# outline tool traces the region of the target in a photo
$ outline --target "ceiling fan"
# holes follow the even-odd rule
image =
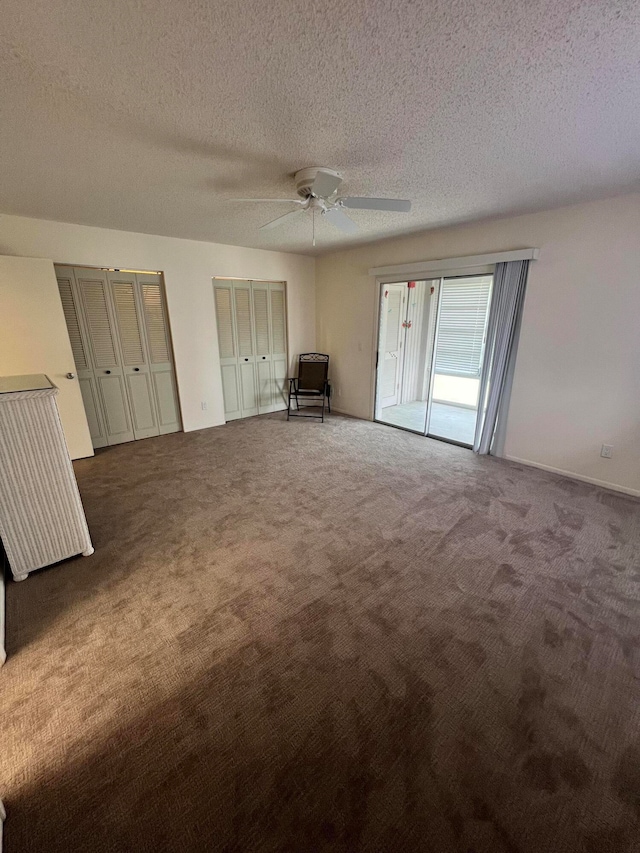
[[[243,201],[297,204],[297,208],[261,226],[261,230],[267,230],[277,227],[307,211],[311,211],[313,224],[313,243],[315,247],[315,214],[317,213],[331,225],[348,234],[355,234],[359,229],[358,225],[345,213],[343,209],[373,210],[395,212],[409,212],[411,208],[411,200],[365,197],[335,196],[342,181],[341,175],[333,170],[321,167],[311,167],[300,170],[294,174],[298,199],[265,199],[251,198],[231,199],[235,201]]]

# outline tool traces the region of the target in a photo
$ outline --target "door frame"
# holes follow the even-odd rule
[[[417,435],[440,441],[467,449],[471,449],[471,445],[441,436],[430,435],[427,431],[430,419],[434,378],[433,360],[435,355],[438,337],[438,325],[442,292],[442,280],[446,278],[467,277],[478,275],[495,275],[495,263],[458,269],[421,270],[417,267],[412,267],[410,276],[405,279],[397,274],[382,274],[375,277],[377,297],[374,301],[374,334],[372,338],[370,400],[372,404],[370,408],[372,421]],[[378,377],[382,292],[383,286],[411,281],[420,281],[439,280],[438,295],[432,353],[432,367],[429,382],[429,390],[425,426],[425,431],[421,432],[380,420],[377,416],[378,398]]]

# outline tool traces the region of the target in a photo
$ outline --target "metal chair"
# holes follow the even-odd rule
[[[303,417],[320,419],[323,423],[326,402],[329,414],[331,412],[330,401],[331,388],[328,378],[329,355],[318,353],[307,353],[299,355],[298,372],[298,377],[289,379],[289,388],[287,420],[291,417]],[[321,409],[320,414],[301,414],[300,399],[322,401],[316,403],[304,404],[302,409]],[[296,409],[293,413],[291,407],[292,399],[295,400]]]

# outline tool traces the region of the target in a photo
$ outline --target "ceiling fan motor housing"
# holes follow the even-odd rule
[[[306,199],[312,194],[311,188],[318,174],[322,173],[342,180],[342,176],[337,172],[333,170],[321,167],[310,167],[297,171],[294,177],[296,184],[296,189],[297,193],[301,198]]]

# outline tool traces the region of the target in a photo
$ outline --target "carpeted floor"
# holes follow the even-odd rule
[[[332,416],[323,424],[274,415],[189,434],[176,434],[108,449],[75,465],[97,553],[36,573],[7,591],[8,662],[0,672],[0,793],[7,807],[6,853],[190,851],[343,851],[451,853],[619,853],[640,849],[640,503],[612,493],[371,423]]]

